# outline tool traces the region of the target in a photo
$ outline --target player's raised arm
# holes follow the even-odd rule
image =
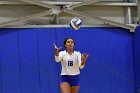
[[[59,51],[61,48],[60,46],[59,48],[53,43],[55,50],[55,56],[59,56]]]
[[[55,50],[55,61],[58,62],[59,62],[59,51],[61,48],[60,46],[59,48],[53,43]]]

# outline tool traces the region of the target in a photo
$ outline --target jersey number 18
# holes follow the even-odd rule
[[[73,61],[68,61],[68,66],[73,66]]]

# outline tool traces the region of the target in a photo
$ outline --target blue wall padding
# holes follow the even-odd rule
[[[19,34],[19,44],[20,66],[21,78],[21,82],[22,92],[25,93],[40,93],[40,80],[39,63],[38,49],[37,42],[38,44],[37,39],[37,29],[20,29]]]
[[[139,25],[136,29],[135,33],[134,34],[134,56],[135,68],[136,82],[136,91],[137,93],[140,92],[140,27]]]
[[[82,53],[89,53],[89,57],[86,64],[85,68],[81,70],[80,81],[80,88],[79,93],[135,93],[135,83],[133,51],[133,36],[128,30],[119,28],[99,27],[95,27],[93,28],[82,28],[78,31],[75,31],[69,28],[18,28],[0,29],[0,93],[60,93],[59,84],[59,79],[61,68],[61,64],[55,62],[54,57],[54,51],[53,42],[59,47],[63,48],[60,50],[64,50],[63,41],[65,38],[70,37],[75,40],[75,50],[79,51]]]
[[[56,33],[55,29],[39,29],[38,34],[38,51],[40,70],[40,75],[41,89],[41,93],[58,93],[59,89],[58,80],[59,77],[57,67],[58,69],[57,64],[54,59],[54,50],[53,43],[57,42],[56,41],[56,36],[55,32]]]
[[[134,68],[133,59],[133,38],[131,34],[126,31],[122,31],[116,28],[117,29],[113,29],[117,31],[109,33],[109,49],[110,55],[109,53],[110,57],[109,55],[111,73],[112,75],[111,74],[112,87],[111,85],[112,89],[112,92],[115,93],[128,93],[126,92],[133,93],[134,91],[134,84],[135,86],[134,79],[134,70],[133,66]]]
[[[21,88],[20,81],[21,83],[20,77],[21,79],[20,75],[20,71],[19,68],[20,70],[19,63],[20,65],[19,58],[19,53],[18,48],[19,50],[18,41],[18,29],[0,29],[0,76],[1,82],[0,86],[1,90],[0,93],[19,93],[21,92]]]

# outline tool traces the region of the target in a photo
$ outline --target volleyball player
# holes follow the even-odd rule
[[[74,47],[75,43],[73,39],[71,38],[66,38],[64,41],[64,48],[65,46],[66,50],[62,51],[59,52],[59,50],[62,48],[58,48],[54,43],[55,51],[55,58],[56,62],[61,62],[62,67],[60,79],[60,89],[62,93],[78,93],[79,87],[80,87],[79,84],[79,79],[80,69],[82,69],[85,65],[86,61],[88,57],[88,54],[84,53],[83,53],[81,58],[81,53],[78,51],[74,51]]]

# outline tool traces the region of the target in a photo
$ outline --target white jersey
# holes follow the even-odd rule
[[[80,72],[79,68],[83,69],[82,68],[85,66],[81,66],[81,53],[77,51],[75,51],[71,54],[73,55],[69,55],[66,51],[62,51],[60,52],[59,53],[59,57],[55,56],[56,63],[57,62],[61,62],[62,67],[61,74],[62,75],[76,75],[80,74]]]

